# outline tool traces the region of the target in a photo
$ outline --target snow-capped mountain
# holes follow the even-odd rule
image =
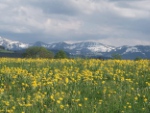
[[[73,44],[68,48],[72,49],[76,49],[80,50],[84,48],[89,50],[93,52],[108,52],[114,49],[115,49],[115,47],[107,45],[101,44],[103,43],[95,42],[82,42],[78,43],[75,43]]]
[[[0,37],[0,45],[5,47],[6,49],[13,50],[17,50],[24,49],[29,47],[29,44],[26,44],[18,41],[14,41],[4,38]]]
[[[138,45],[134,46],[125,46],[117,47],[108,54],[115,53],[117,53],[121,55],[123,58],[128,59],[135,59],[137,57],[146,58],[150,58],[150,46],[142,45]]]
[[[77,43],[69,44],[65,42],[60,42],[56,43],[48,44],[41,42],[37,42],[32,45],[34,46],[41,46],[45,47],[49,49],[58,50],[62,49],[72,54],[82,54],[80,53],[85,54],[90,54],[94,52],[95,53],[104,52],[108,52],[114,49],[115,49],[115,47],[102,44],[103,43],[93,42],[81,42]]]
[[[50,46],[49,45],[49,49],[62,49],[73,55],[81,55],[79,54],[84,55],[88,55],[97,54],[101,55],[102,52],[108,52],[113,50],[114,48],[115,50],[115,47],[102,44],[103,43],[93,42],[82,42],[70,44],[63,42],[59,43],[55,43]]]
[[[20,50],[25,49],[31,46],[40,46],[45,47],[50,50],[63,50],[67,52],[71,55],[76,55],[93,56],[102,56],[111,57],[111,55],[115,53],[119,54],[125,59],[135,59],[137,57],[146,58],[150,58],[150,46],[139,45],[135,46],[124,46],[116,47],[108,45],[103,44],[98,42],[89,42],[91,41],[84,42],[80,42],[71,44],[64,42],[53,43],[49,44],[39,41],[32,44],[23,43],[18,41],[14,41],[4,38],[0,37],[0,45],[5,47],[6,49],[13,50]]]

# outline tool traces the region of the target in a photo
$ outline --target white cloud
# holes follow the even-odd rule
[[[114,9],[116,12],[116,14],[117,12],[119,16],[120,15],[124,17],[130,18],[134,18],[137,19],[142,18],[149,17],[150,15],[149,16],[150,12],[148,11],[141,10],[137,9],[129,8],[124,8],[114,7]]]
[[[115,38],[115,41],[114,38],[102,39],[98,40],[99,42],[110,45],[117,46],[128,45],[132,46],[133,45],[150,45],[150,42],[147,41],[134,38],[130,39],[130,40],[125,38],[119,37],[121,38]]]
[[[68,20],[70,19],[66,20],[63,20],[59,19],[61,20],[58,19],[48,18],[43,25],[44,29],[46,33],[51,33],[51,34],[55,33],[56,34],[66,32],[66,33],[71,30],[71,31],[75,31],[79,29],[81,25],[80,21],[76,20]]]
[[[1,14],[0,23],[1,23],[0,30],[0,35],[4,35],[11,38],[17,36],[16,38],[28,36],[30,38],[25,38],[21,40],[31,40],[37,41],[37,39],[46,40],[47,42],[52,41],[67,41],[72,40],[76,41],[87,40],[100,40],[104,42],[109,42],[110,39],[112,45],[126,44],[130,44],[130,40],[134,39],[133,44],[138,44],[140,40],[144,44],[149,44],[146,42],[150,42],[149,35],[150,37],[150,6],[149,8],[150,1],[146,0],[138,1],[136,0],[132,1],[126,0],[128,1],[108,0],[41,0],[24,0],[26,1],[18,0],[6,0],[4,1],[0,1],[0,16]],[[113,41],[117,39],[119,41]]]

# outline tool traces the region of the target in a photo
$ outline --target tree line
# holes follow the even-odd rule
[[[0,53],[0,57],[6,57],[4,56],[9,57],[15,57],[16,54],[16,57],[31,58],[50,58],[50,59],[54,58],[56,59],[69,58],[69,57],[66,53],[65,51],[61,50],[60,50],[54,54],[53,52],[45,48],[46,47],[32,46],[34,47],[30,47],[25,50],[22,54],[18,53],[12,53],[8,52],[10,53],[5,52],[7,53],[2,52]],[[110,58],[110,59],[121,60],[122,58],[122,56],[121,55],[117,53],[113,53]],[[140,60],[142,59],[141,57],[137,57],[133,60],[138,61],[136,60]],[[5,50],[5,47],[1,46],[0,47],[0,51]]]
[[[67,54],[62,50],[60,50],[55,54],[49,50],[43,47],[29,47],[29,49],[28,47],[24,53],[23,52],[23,57],[28,58],[54,58],[59,59],[62,58],[60,59],[64,58],[68,58]]]
[[[23,57],[28,58],[55,58],[56,59],[69,58],[69,56],[67,56],[66,52],[62,50],[60,50],[55,54],[47,49],[43,47],[37,47],[39,46],[35,47],[37,46],[33,47],[30,47],[27,49],[26,50],[23,54]],[[113,53],[111,56],[111,59],[117,60],[121,60],[122,58],[122,56],[121,55],[117,53]],[[137,57],[133,60],[140,60],[143,58],[139,57]]]

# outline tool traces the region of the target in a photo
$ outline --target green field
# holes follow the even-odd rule
[[[0,49],[0,53],[15,53],[12,51],[4,50]]]
[[[103,60],[105,61],[90,59],[62,59],[64,60],[54,59],[17,59],[1,58],[0,61],[0,113],[150,113],[150,60],[141,60],[137,61],[125,60]]]

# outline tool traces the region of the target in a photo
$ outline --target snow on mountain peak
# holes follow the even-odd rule
[[[0,37],[0,45],[1,45],[8,49],[14,49],[12,50],[23,49],[29,47],[29,45],[18,41],[13,41],[6,38]]]
[[[92,51],[95,52],[108,52],[114,49],[115,49],[115,48],[111,46],[105,45],[99,42],[83,42],[83,44],[87,44],[87,48]]]
[[[128,47],[126,51],[127,52],[141,52],[137,49],[139,48],[133,47]]]

